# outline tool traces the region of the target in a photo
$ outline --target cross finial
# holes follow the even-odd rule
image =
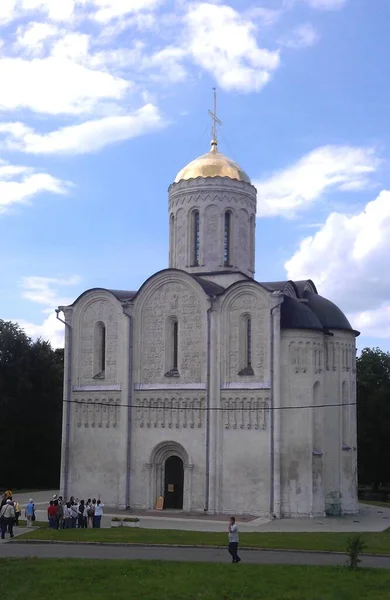
[[[217,98],[216,89],[214,86],[213,90],[214,96],[214,110],[212,111],[209,110],[208,112],[212,119],[213,123],[212,128],[212,132],[211,151],[216,152],[217,152],[218,139],[217,138],[217,124],[222,126],[222,122],[220,120],[217,116]]]

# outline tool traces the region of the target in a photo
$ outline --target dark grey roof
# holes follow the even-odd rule
[[[329,300],[317,294],[306,291],[304,293],[304,298],[308,301],[307,305],[312,312],[317,316],[325,329],[344,330],[348,330],[353,331],[353,330],[347,318],[341,310],[333,303]]]
[[[259,282],[262,286],[271,291],[282,291],[287,284],[289,282],[286,280],[287,281],[267,282]]]
[[[112,293],[117,299],[121,301],[130,300],[137,294],[137,291],[116,290],[112,290],[110,289],[106,291],[108,291]]]
[[[302,280],[298,281],[286,280],[285,281],[269,282],[260,282],[262,286],[271,291],[284,291],[288,284],[292,284],[299,298],[303,298],[305,290],[310,289],[317,291],[314,284],[311,280]]]
[[[323,326],[322,324],[314,312],[304,303],[294,298],[288,296],[284,296],[284,299],[281,305],[281,329],[307,329],[323,331]]]
[[[200,277],[196,275],[192,275],[193,279],[195,279],[202,287],[205,293],[209,296],[214,296],[220,294],[224,291],[225,291],[225,288],[211,281],[203,279]]]
[[[78,296],[71,306],[73,306],[85,295],[93,291],[101,291],[108,292],[114,295],[119,301],[123,301],[132,299],[136,295],[137,291],[116,290],[112,290],[104,288],[97,287],[95,288],[91,288],[85,291]]]

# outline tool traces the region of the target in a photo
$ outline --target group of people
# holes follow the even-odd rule
[[[76,499],[72,496],[66,503],[61,496],[54,495],[50,503],[47,511],[49,527],[53,529],[84,528],[100,528],[104,505],[100,499],[88,499],[88,501]]]
[[[3,494],[1,501],[0,508],[1,539],[5,539],[6,532],[8,532],[11,538],[14,537],[13,528],[15,525],[18,526],[21,513],[21,508],[18,502],[12,498],[12,491],[8,490]]]

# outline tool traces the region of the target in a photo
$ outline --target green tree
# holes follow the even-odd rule
[[[3,458],[0,469],[0,484],[1,488],[24,487],[39,488],[57,486],[59,478],[61,443],[63,360],[63,351],[52,349],[49,343],[41,340],[33,341],[23,332],[17,324],[0,320],[0,454]]]
[[[380,483],[390,483],[390,353],[382,351],[378,348],[365,348],[357,360],[357,392],[358,426],[358,458],[359,480],[360,484],[372,484],[374,489],[378,489]]]

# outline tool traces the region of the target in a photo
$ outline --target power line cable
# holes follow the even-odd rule
[[[151,405],[147,406],[134,404],[116,404],[101,402],[97,402],[90,400],[85,401],[81,400],[64,400],[64,403],[69,403],[81,405],[106,406],[113,408],[121,407],[128,408],[153,408],[151,409],[174,408],[171,406],[161,406]],[[356,406],[357,402],[348,402],[346,403],[320,404],[316,405],[300,405],[294,406],[272,407],[263,407],[267,410],[293,410],[313,408],[324,408],[333,407],[352,406]],[[189,407],[175,407],[183,409],[185,408],[206,411],[220,411],[227,410],[231,412],[238,412],[242,410],[241,408],[217,407],[197,407],[191,406]]]

